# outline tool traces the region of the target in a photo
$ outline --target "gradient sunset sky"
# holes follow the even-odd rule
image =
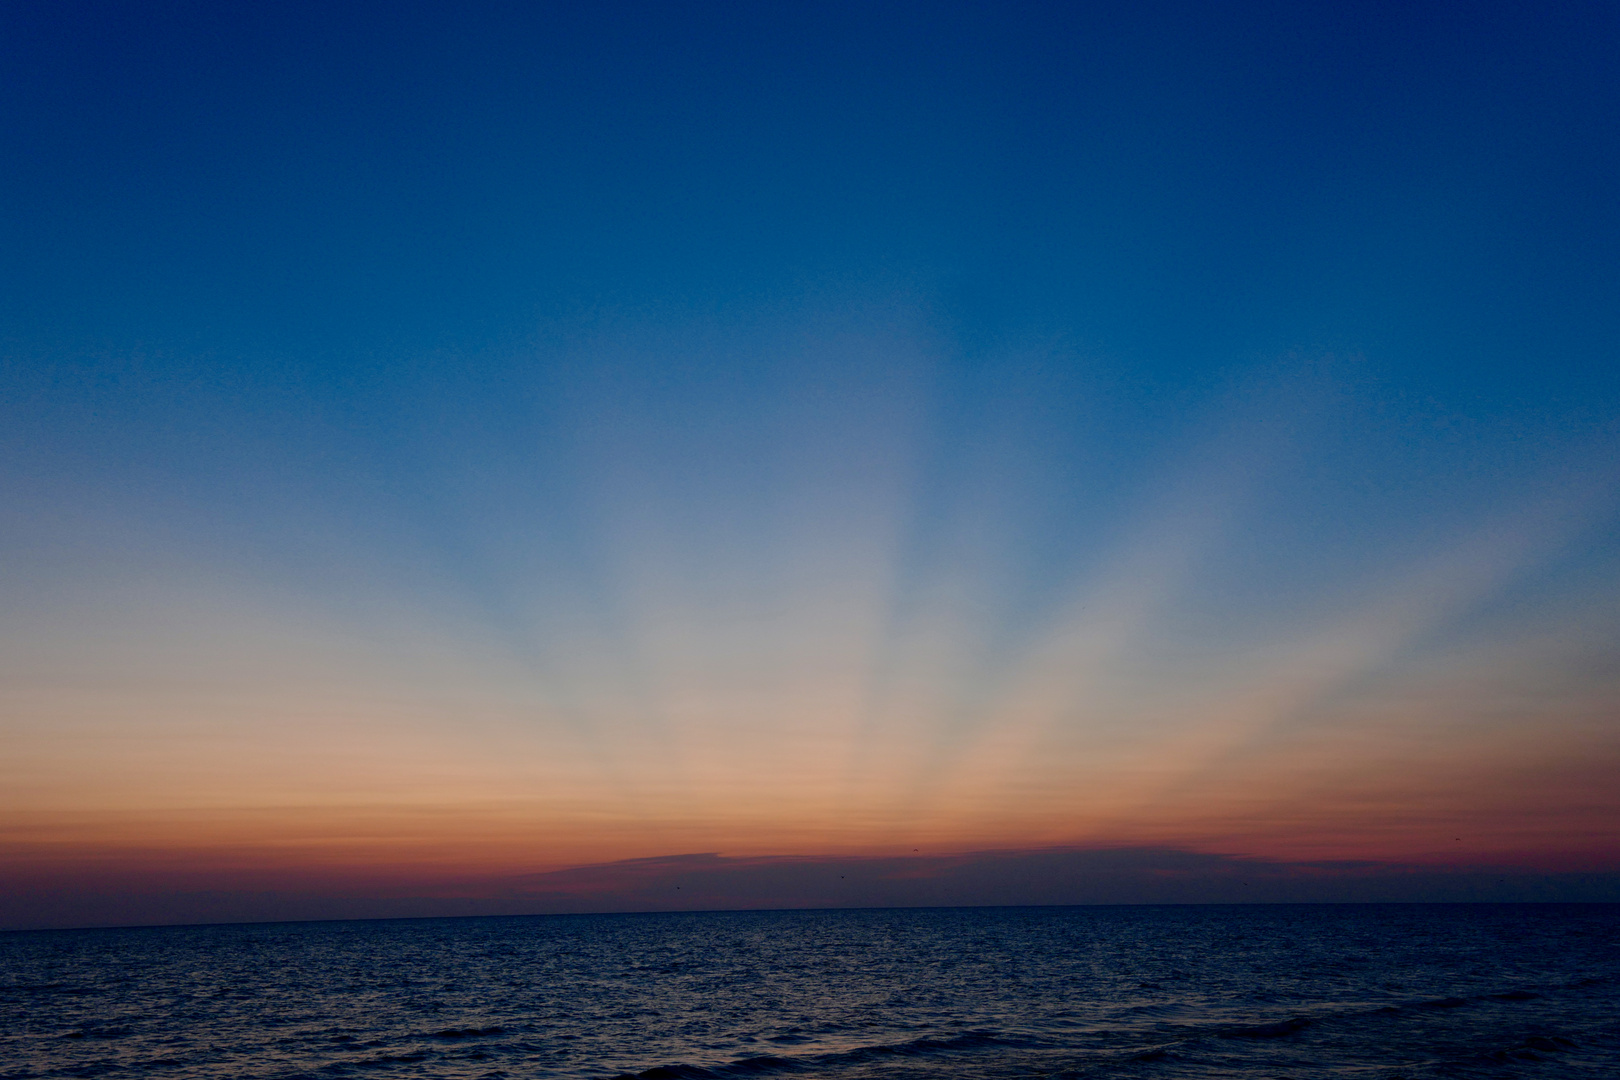
[[[1138,850],[1309,864],[1620,874],[1620,9],[1611,4],[250,4],[23,2],[0,9],[0,881],[28,900],[0,916],[18,926],[80,893],[158,897],[199,894],[415,895],[591,865],[708,853],[735,859],[884,859],[969,853]]]

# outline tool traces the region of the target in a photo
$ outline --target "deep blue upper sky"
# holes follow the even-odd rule
[[[1617,13],[1607,4],[422,5],[68,4],[8,4],[0,64],[5,326],[13,343],[206,350],[227,363],[275,354],[340,367],[383,351],[481,347],[528,338],[543,321],[600,310],[732,312],[822,289],[902,288],[926,298],[965,348],[1035,331],[1118,352],[1151,378],[1177,379],[1247,352],[1313,348],[1374,352],[1424,390],[1504,402],[1613,391],[1617,240]]]

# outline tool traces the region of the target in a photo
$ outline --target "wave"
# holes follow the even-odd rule
[[[354,1066],[365,1067],[406,1063],[416,1063],[427,1059],[430,1055],[421,1051],[397,1054],[384,1054],[358,1060],[348,1063]]]
[[[978,1031],[947,1037],[929,1036],[898,1043],[880,1044],[824,1054],[789,1057],[769,1055],[745,1058],[714,1066],[683,1064],[662,1065],[638,1072],[627,1072],[616,1075],[612,1080],[721,1080],[727,1078],[807,1071],[832,1065],[855,1064],[896,1057],[920,1057],[966,1051],[988,1046],[1016,1046],[1024,1043],[993,1032]]]
[[[611,1080],[724,1080],[728,1078],[812,1072],[894,1058],[952,1054],[990,1047],[1060,1050],[1051,1044],[1012,1037],[996,1031],[974,1031],[952,1036],[928,1036],[902,1042],[871,1045],[848,1050],[797,1056],[767,1055],[743,1058],[716,1065],[678,1063],[618,1074]],[[1237,1025],[1184,1027],[1172,1043],[1136,1049],[1122,1060],[1153,1061],[1166,1057],[1171,1046],[1211,1038],[1241,1040],[1283,1039],[1320,1024],[1336,1028],[1345,1021],[1354,1023],[1377,1019],[1393,1019],[1395,1015],[1414,1011],[1446,1011],[1483,1003],[1513,1004],[1538,999],[1539,994],[1521,988],[1469,997],[1448,996],[1367,1010],[1348,1010]],[[1132,1007],[1129,1011],[1138,1015],[1171,1014],[1185,1011],[1180,1002],[1166,1005]],[[1562,1048],[1533,1042],[1502,1053],[1550,1052]],[[770,1039],[777,1044],[808,1041],[809,1036],[796,1033]],[[1109,1034],[1100,1029],[1089,1034]]]
[[[1196,1010],[1183,1001],[1171,1001],[1158,1003],[1128,1006],[1118,1010],[1118,1017],[1133,1019],[1145,1017],[1155,1018],[1160,1017],[1168,1018],[1185,1016]]]
[[[1229,1028],[1215,1033],[1221,1038],[1267,1039],[1284,1037],[1295,1033],[1310,1025],[1312,1021],[1307,1017],[1297,1016],[1289,1019],[1270,1023]]]
[[[1410,1010],[1451,1010],[1488,1002],[1510,1004],[1540,999],[1541,995],[1524,989],[1514,989],[1468,997],[1452,996],[1408,1002],[1403,1005],[1387,1004],[1369,1011],[1352,1010],[1320,1013],[1313,1017],[1298,1016],[1288,1020],[1227,1028],[1214,1033],[1220,1038],[1260,1038],[1279,1037],[1300,1030],[1316,1021],[1394,1016]]]
[[[1444,998],[1418,1002],[1416,1007],[1428,1009],[1447,1009],[1463,1007],[1471,1003],[1468,999],[1459,997],[1449,996]]]
[[[1517,1045],[1484,1053],[1463,1064],[1507,1064],[1517,1062],[1533,1062],[1546,1060],[1545,1055],[1551,1053],[1561,1053],[1574,1049],[1577,1045],[1573,1040],[1557,1035],[1532,1035]]]
[[[106,988],[102,987],[65,983],[0,983],[0,995],[40,995],[53,994],[75,996],[92,996],[106,993]]]

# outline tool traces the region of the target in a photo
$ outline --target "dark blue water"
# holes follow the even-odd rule
[[[334,1078],[735,1077],[875,1078],[1186,1077],[1620,1077],[1620,906],[1388,906],[1375,905],[830,911],[459,919],[17,933],[0,935],[0,1077]]]

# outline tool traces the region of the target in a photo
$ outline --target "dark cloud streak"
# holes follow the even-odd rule
[[[384,889],[358,882],[311,885],[292,876],[269,885],[219,880],[216,888],[122,889],[115,874],[96,880],[13,880],[0,890],[0,927],[13,928],[498,915],[818,908],[1172,904],[1429,902],[1620,902],[1620,872],[1546,872],[1464,865],[1437,867],[1361,861],[1286,862],[1161,848],[1122,848],[1102,850],[1056,849],[883,857],[734,857],[703,853],[612,862],[516,877],[397,884]]]

